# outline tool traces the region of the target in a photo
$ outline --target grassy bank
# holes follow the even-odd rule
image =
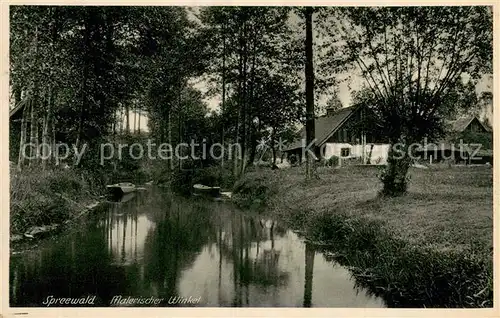
[[[369,288],[376,294],[385,298],[390,306],[401,307],[492,307],[492,190],[492,169],[482,167],[459,167],[410,170],[411,180],[408,195],[397,198],[381,198],[377,195],[381,185],[377,177],[379,170],[374,167],[348,167],[341,169],[324,168],[319,170],[322,179],[306,183],[301,168],[278,171],[267,170],[250,173],[236,184],[235,189],[237,201],[242,206],[261,206],[263,212],[286,222],[293,228],[303,233],[308,239],[325,245],[325,251],[332,259],[351,267],[358,283]]]
[[[55,224],[59,224],[79,214],[87,205],[96,201],[98,195],[102,193],[103,186],[101,180],[86,173],[68,169],[53,169],[47,170],[26,168],[21,173],[11,168],[10,181],[10,228],[11,234],[23,234],[29,227]]]
[[[106,194],[105,185],[121,182],[131,182],[137,184],[142,184],[152,179],[150,163],[145,160],[137,160],[131,157],[128,151],[124,151],[123,157],[116,155],[100,164],[100,144],[96,141],[88,147],[79,166],[74,166],[69,161],[58,166],[48,165],[46,169],[42,169],[40,162],[34,160],[32,167],[26,164],[20,171],[11,163],[10,174],[10,234],[22,234],[31,227],[60,224],[78,215],[91,203],[95,203],[100,196]],[[113,143],[116,149],[121,144],[130,144],[144,142],[146,135],[117,135],[101,141],[103,143]],[[64,169],[67,164],[71,165]]]

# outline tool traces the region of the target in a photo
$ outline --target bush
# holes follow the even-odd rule
[[[296,154],[289,154],[287,157],[287,159],[289,162],[291,166],[296,166],[300,164],[300,156]]]
[[[337,156],[333,156],[328,159],[327,160],[327,165],[331,167],[335,167],[338,166],[340,158]]]

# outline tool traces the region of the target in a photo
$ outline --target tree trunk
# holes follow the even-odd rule
[[[34,162],[37,165],[39,165],[40,157],[39,147],[40,143],[40,128],[44,128],[42,127],[44,126],[40,127],[40,119],[38,114],[39,112],[38,110],[36,115],[35,122],[35,146],[37,157]],[[41,103],[40,106],[42,106]]]
[[[171,117],[172,113],[170,107],[168,111],[167,124],[167,130],[168,128],[167,135],[168,143],[172,148],[172,124]],[[173,162],[171,157],[169,160],[169,164],[170,170],[173,170]],[[172,154],[169,155],[172,157]]]
[[[125,108],[124,104],[121,104],[120,111],[120,133],[123,135],[125,131],[126,127],[124,122],[125,120]]]
[[[77,132],[76,143],[76,148],[78,148],[80,144],[82,138],[83,124],[84,114],[84,110],[86,107],[86,103],[84,102],[82,102],[80,110],[80,114],[79,119]],[[86,99],[86,97],[83,98]]]
[[[272,166],[274,167],[276,164],[277,157],[275,144],[276,130],[273,126],[273,130],[271,134],[271,146],[272,150],[273,162]]]
[[[411,164],[411,159],[408,153],[408,148],[407,144],[404,148],[404,154],[394,150],[392,143],[388,153],[388,159],[387,166],[382,174],[381,179],[383,183],[383,187],[382,194],[386,196],[399,196],[405,194],[407,189],[407,173]]]
[[[110,67],[109,71],[111,72],[114,71],[114,66],[116,62],[116,57],[115,48],[113,40],[115,32],[114,26],[115,16],[112,14],[105,14],[105,30],[106,52],[107,52],[106,56],[107,62]],[[100,104],[105,105],[109,104],[109,108],[113,110],[113,118],[112,129],[113,139],[115,141],[117,120],[116,121],[117,109],[117,104],[113,99],[109,100],[105,97],[103,97],[104,101]],[[108,84],[107,79],[104,83]]]
[[[49,87],[49,89],[47,101],[47,108],[46,115],[44,121],[43,131],[42,138],[42,166],[44,170],[46,169],[48,160],[49,160],[48,155],[49,148],[48,148],[50,140],[49,139],[49,126],[51,118],[52,108],[52,94],[51,87]]]
[[[241,147],[239,143],[240,139],[239,137],[241,121],[242,115],[243,115],[242,110],[242,88],[243,82],[242,84],[243,62],[243,54],[241,48],[239,49],[239,63],[238,67],[239,71],[238,78],[238,114],[235,133],[235,143],[240,149]],[[238,164],[239,160],[238,156],[236,154],[232,154],[233,164],[233,179],[237,179],[239,175],[239,168]],[[241,34],[240,35],[240,47],[241,47],[242,43]],[[235,150],[237,149],[232,149]]]
[[[250,145],[250,149],[249,159],[248,161],[251,165],[255,160],[257,144],[257,133],[255,130],[255,126],[254,128],[252,124],[253,130],[252,128],[253,132],[251,135]]]
[[[55,159],[56,140],[56,122],[54,114],[52,114],[52,121],[51,119],[52,125],[52,150],[54,155],[53,157],[55,162],[56,157]]]
[[[225,74],[226,64],[226,49],[225,28],[225,24],[223,24],[222,31],[223,50],[222,51],[222,91],[221,114],[222,121],[221,126],[221,143],[223,151],[221,158],[221,166],[223,169],[224,165],[224,136],[225,132],[224,121],[225,110],[226,90],[226,78]]]
[[[238,147],[236,148],[232,147],[234,148],[231,150],[236,152],[239,148],[239,135],[240,125],[242,112],[241,111],[241,106],[238,112],[238,113],[238,115],[236,124],[235,135],[235,143]],[[233,162],[233,176],[235,179],[239,176],[238,172],[239,170],[238,169],[239,153],[231,153],[231,155]]]
[[[141,131],[141,128],[140,124],[141,118],[141,114],[139,110],[137,110],[138,118],[138,122],[137,131],[140,135]]]
[[[367,164],[371,164],[372,154],[373,152],[374,144],[371,144],[370,149],[370,151],[366,162]]]
[[[129,112],[130,110],[128,102],[125,102],[125,117],[126,121],[125,126],[125,131],[127,134],[130,133],[130,116]]]
[[[305,248],[305,277],[304,292],[303,307],[311,307],[312,301],[312,291],[313,275],[314,263],[315,251],[309,243],[306,243]]]
[[[244,41],[243,50],[243,93],[242,97],[243,117],[243,130],[242,153],[242,158],[240,175],[243,175],[245,171],[247,162],[247,149],[248,127],[248,122],[247,91],[248,87],[247,82],[247,73],[248,51],[247,43],[248,42]],[[246,23],[244,23],[243,32],[243,38],[246,39],[247,32],[246,31]]]
[[[55,164],[56,160],[55,156],[56,142],[56,116],[55,118],[56,110],[55,112],[56,106],[57,96],[57,92],[58,91],[53,88],[52,87],[51,102],[52,103],[49,123],[51,127],[51,132],[49,133],[52,137],[48,139],[51,139],[50,144],[51,142],[52,155],[53,153],[52,159]]]
[[[241,109],[238,114],[235,132],[235,143],[236,147],[232,147],[232,149],[230,149],[231,153],[231,159],[233,162],[233,179],[237,179],[239,175],[239,170],[238,168],[239,164],[239,160],[240,150],[241,148],[239,144],[239,137],[240,123],[240,119]]]
[[[84,36],[84,59],[82,83],[82,101],[80,107],[80,113],[76,141],[76,148],[78,148],[81,142],[83,130],[83,123],[85,115],[85,112],[88,106],[88,98],[87,85],[89,70],[89,60],[90,34],[90,18],[88,12],[84,20],[85,27]]]
[[[21,122],[20,140],[19,147],[19,151],[17,167],[19,171],[21,170],[24,163],[23,149],[26,142],[27,126],[27,118],[29,110],[30,110],[31,100],[27,101],[23,107],[23,110]]]
[[[313,8],[307,7],[305,10],[306,34],[305,45],[306,60],[305,67],[306,89],[306,145],[308,145],[315,140],[315,125],[314,102],[314,80],[313,57],[313,46],[312,23]],[[306,151],[306,179],[310,179],[314,176],[317,177],[315,166],[315,157],[308,151]]]
[[[273,162],[272,166],[274,167],[275,165],[276,167],[277,155],[276,149],[274,145],[272,145],[272,150]]]
[[[137,123],[137,110],[135,107],[134,109],[133,113],[134,111],[133,126],[133,132],[134,134],[137,130],[136,121]]]
[[[43,170],[45,170],[45,163],[43,157],[44,159],[47,154],[48,156],[48,152],[45,146],[45,127],[47,123],[48,117],[46,113],[41,119],[41,123],[40,127],[41,133],[41,141],[38,150],[39,148],[39,157],[40,155],[39,161],[41,162]]]
[[[178,112],[178,126],[179,138],[178,142],[181,143],[182,143],[183,138],[182,137],[182,116],[181,101],[182,85],[180,82],[179,87],[179,89],[177,98],[178,98],[177,102]],[[181,158],[182,154],[178,154],[178,167],[180,171],[182,167],[182,165]],[[180,147],[179,150],[181,149]]]
[[[116,136],[117,131],[117,127],[119,120],[119,115],[118,110],[115,110],[113,114],[113,127],[112,125],[113,129],[113,136]]]
[[[253,118],[254,114],[252,109],[248,109],[248,111],[251,111],[250,116],[248,116],[248,125],[250,132],[250,154],[248,160],[248,164],[253,164],[255,157],[256,148],[257,144],[257,131],[253,122]],[[254,102],[254,96],[255,74],[256,54],[255,49],[256,45],[255,32],[254,34],[252,56],[251,64],[250,83],[249,96],[248,100]],[[259,121],[259,127],[260,125],[260,119]]]
[[[28,165],[30,166],[30,167],[34,165],[35,159],[32,158],[37,155],[36,154],[37,149],[35,148],[37,143],[37,133],[36,135],[37,126],[35,113],[36,105],[37,94],[35,91],[31,105],[30,114],[30,145],[31,143],[30,152],[30,160]]]
[[[30,140],[31,146],[30,157],[33,158],[33,151],[37,157],[38,135],[38,128],[37,121],[38,119],[35,113],[35,109],[36,109],[38,101],[39,88],[37,79],[35,79],[33,97],[31,105],[30,132]],[[35,27],[35,58],[37,61],[38,47],[38,27]],[[34,165],[37,159],[30,159],[29,166]]]

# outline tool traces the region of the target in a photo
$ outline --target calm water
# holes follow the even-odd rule
[[[167,302],[175,296],[200,298],[199,306],[249,306],[384,307],[384,302],[355,286],[349,272],[339,265],[325,260],[322,254],[278,223],[238,211],[228,204],[184,199],[173,197],[160,189],[151,188],[148,192],[126,197],[126,202],[108,204],[98,213],[85,219],[76,229],[44,243],[38,249],[10,256],[10,306],[41,306],[48,296],[61,297],[78,297],[95,296],[94,306],[109,306],[113,296],[154,297],[163,298],[159,306],[173,306]]]

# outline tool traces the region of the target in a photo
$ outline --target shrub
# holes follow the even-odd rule
[[[328,159],[327,160],[327,166],[333,167],[338,166],[340,158],[337,156],[333,156]]]
[[[300,160],[298,159],[300,159],[299,155],[294,154],[290,154],[287,158],[287,159],[289,162],[291,166],[296,166],[300,164]]]

